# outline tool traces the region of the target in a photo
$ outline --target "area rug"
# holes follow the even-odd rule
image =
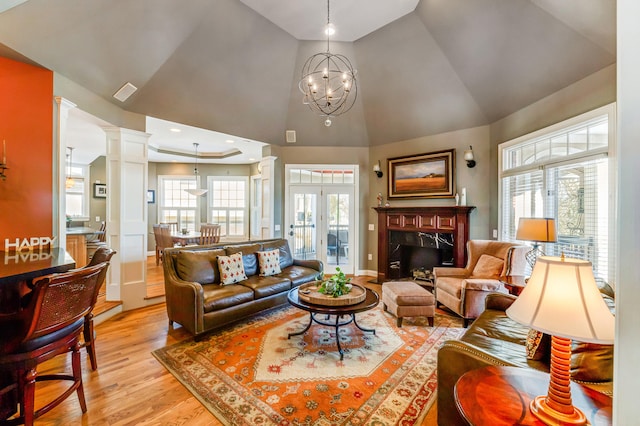
[[[396,326],[396,318],[382,310],[380,305],[374,309],[357,315],[358,324],[364,328],[374,328],[377,334],[362,332],[352,324],[340,328],[339,337],[344,353],[342,362],[336,347],[335,328],[315,324],[303,335],[287,338],[288,334],[302,330],[308,324],[309,314],[293,307],[287,307],[265,312],[233,326],[214,333],[197,342],[192,339],[154,351],[153,355],[225,425],[418,425],[435,399],[437,350],[445,340],[456,339],[463,333],[461,320],[449,316],[437,314],[434,327],[428,327],[426,318],[405,318],[402,328]]]

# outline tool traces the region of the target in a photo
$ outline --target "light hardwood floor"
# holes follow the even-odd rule
[[[169,329],[164,302],[156,305],[122,313],[96,326],[97,340],[98,371],[92,372],[88,365],[88,360],[83,349],[83,378],[88,410],[86,414],[82,415],[76,395],[70,397],[59,406],[39,419],[37,424],[48,425],[133,425],[142,424],[165,425],[217,425],[222,424],[151,355],[152,351],[188,338],[188,334],[179,326]],[[62,389],[59,384],[38,383],[36,394],[36,405],[40,406]],[[39,369],[40,374],[65,367],[70,371],[70,358],[61,356],[42,365]],[[421,425],[436,426],[436,410],[434,405]],[[357,277],[354,281],[370,286],[379,291],[381,286],[367,283],[368,277]],[[158,270],[154,269],[148,275],[158,277]]]

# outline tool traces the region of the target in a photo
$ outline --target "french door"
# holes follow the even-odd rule
[[[329,179],[326,175],[333,176],[335,170],[323,170],[324,178],[319,178],[323,183],[299,184],[294,182],[287,185],[289,195],[287,199],[286,236],[289,240],[295,258],[304,259],[315,259],[323,261],[326,274],[333,274],[338,266],[345,274],[354,274],[356,250],[354,250],[356,238],[355,213],[357,209],[354,203],[355,195],[353,174],[346,179],[343,175],[338,183],[333,183],[337,178]],[[345,171],[338,171],[344,175]],[[294,173],[289,173],[289,177]]]

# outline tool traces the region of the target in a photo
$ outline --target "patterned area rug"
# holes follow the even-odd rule
[[[342,362],[336,347],[335,329],[315,324],[303,335],[287,338],[288,333],[300,331],[308,324],[309,314],[293,307],[286,307],[262,313],[241,323],[214,333],[199,342],[188,340],[153,352],[154,356],[204,404],[225,425],[408,425],[419,424],[435,399],[437,350],[445,340],[456,339],[463,333],[461,320],[437,313],[434,328],[428,327],[425,318],[405,318],[401,328],[396,327],[396,318],[382,310],[381,304],[374,309],[357,315],[358,324],[364,328],[374,328],[377,334],[362,332],[352,324],[340,328],[339,337],[344,353]]]

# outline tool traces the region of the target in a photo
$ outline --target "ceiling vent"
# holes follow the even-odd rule
[[[129,82],[126,82],[113,96],[113,97],[122,102],[126,101],[137,89],[138,88]]]
[[[296,141],[296,131],[294,130],[286,130],[286,142],[289,143],[295,143]]]

